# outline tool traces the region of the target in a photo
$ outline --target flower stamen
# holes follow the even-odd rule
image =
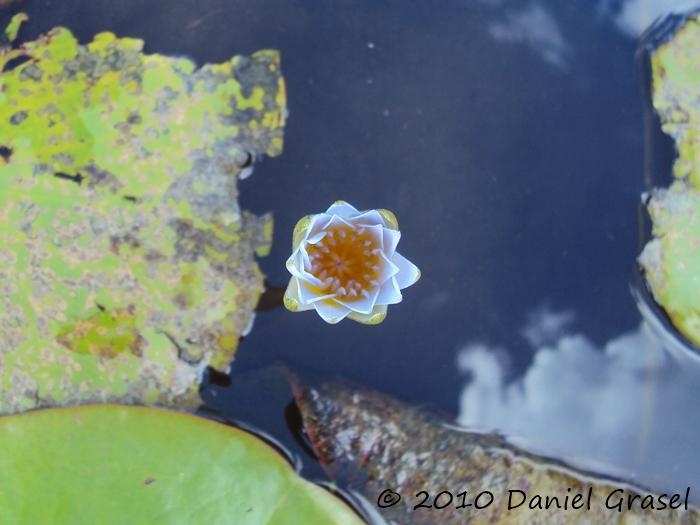
[[[363,228],[356,229],[346,225],[339,225],[328,229],[325,236],[315,244],[310,244],[306,247],[311,266],[306,270],[324,283],[323,293],[327,294],[334,293],[338,299],[346,301],[358,300],[369,295],[368,290],[377,286],[380,271],[382,265],[381,250],[370,232]]]

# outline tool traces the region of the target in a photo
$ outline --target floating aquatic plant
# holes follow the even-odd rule
[[[0,418],[0,506],[3,524],[121,525],[125,524],[212,525],[225,524],[248,525],[362,525],[363,521],[343,502],[328,491],[300,477],[284,457],[263,441],[245,431],[192,415],[150,408],[107,405],[88,406],[43,410]]]
[[[666,34],[668,25],[658,24],[659,30],[663,32],[660,45],[651,51],[652,101],[663,131],[673,138],[678,153],[673,166],[674,181],[669,188],[654,188],[645,199],[653,225],[653,238],[646,245],[639,258],[648,285],[656,301],[661,305],[676,329],[695,345],[700,346],[700,209],[700,103],[700,13],[691,13],[679,24],[675,24],[672,35]],[[657,35],[651,34],[649,40],[654,41]]]
[[[403,298],[400,290],[414,284],[421,275],[416,266],[396,251],[400,236],[397,220],[392,212],[385,210],[359,211],[345,201],[337,201],[323,213],[305,217],[297,223],[293,236],[293,252],[285,265],[292,275],[284,299],[285,305],[291,312],[315,309],[326,322],[334,324],[346,317],[365,324],[378,324],[386,317],[387,305],[400,302]]]
[[[286,113],[284,85],[277,51],[268,50],[198,67],[188,59],[143,53],[144,41],[102,32],[82,46],[67,28],[57,28],[20,46],[2,45],[15,39],[25,15],[16,15],[0,40],[0,336],[0,414],[47,406],[106,401],[184,406],[198,403],[198,384],[207,365],[225,371],[235,353],[240,336],[249,328],[264,283],[254,257],[268,252],[272,226],[270,217],[256,217],[240,209],[237,200],[237,179],[250,171],[251,158],[280,154]]]

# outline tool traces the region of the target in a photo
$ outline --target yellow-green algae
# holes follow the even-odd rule
[[[19,47],[0,46],[0,124],[0,370],[0,414],[38,407],[97,401],[112,401],[187,406],[198,402],[197,385],[206,365],[226,370],[242,333],[249,327],[263,284],[254,256],[267,253],[272,230],[270,216],[256,217],[238,208],[236,179],[256,156],[280,154],[286,110],[284,85],[277,51],[267,50],[198,68],[187,59],[142,53],[143,41],[102,32],[82,46],[66,28],[57,28]],[[17,15],[4,33],[12,41],[26,15]]]
[[[659,117],[663,131],[674,139],[678,152],[674,163],[673,174],[678,179],[686,179],[696,188],[700,187],[700,16],[696,14],[688,17],[685,22],[671,38],[653,51],[651,59],[652,75],[652,103]]]
[[[657,301],[661,304],[676,328],[695,345],[700,345],[700,192],[685,181],[679,181],[672,184],[669,189],[655,189],[647,207],[653,222],[653,231],[655,238],[646,245],[640,257],[640,261],[644,267],[646,279]]]
[[[689,14],[683,23],[670,38],[651,53],[652,79],[652,100],[663,130],[675,140],[677,155],[673,168],[675,180],[669,189],[654,189],[648,201],[648,209],[653,222],[653,238],[645,247],[639,259],[644,269],[646,279],[656,300],[665,310],[675,327],[692,343],[700,346],[700,14]]]

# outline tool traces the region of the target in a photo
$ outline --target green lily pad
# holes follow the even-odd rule
[[[655,189],[652,193],[647,207],[653,222],[654,239],[648,242],[638,259],[645,271],[646,280],[653,292],[656,299],[663,307],[676,328],[689,340],[700,347],[700,262],[700,190],[694,188],[684,181],[676,181],[667,189]]]
[[[657,303],[662,307],[677,330],[691,343],[700,346],[700,135],[700,43],[700,13],[689,13],[674,27],[672,34],[666,35],[667,28],[662,24],[659,30],[664,32],[658,46],[651,51],[652,101],[663,131],[674,139],[677,153],[673,166],[674,183],[668,188],[654,188],[647,200],[647,208],[653,223],[653,239],[649,240],[639,257],[646,281]]]
[[[272,233],[271,216],[255,217],[238,207],[237,179],[250,173],[250,162],[261,155],[280,155],[286,111],[285,90],[277,51],[266,50],[199,67],[188,59],[143,53],[144,41],[101,32],[83,46],[67,28],[57,28],[20,46],[0,46],[0,337],[0,413],[11,413],[34,408],[96,402],[116,402],[186,407],[198,404],[198,384],[207,365],[226,372],[241,337],[250,328],[264,281],[254,258],[268,253]],[[5,40],[15,40],[26,15],[18,14],[5,31]]]
[[[678,178],[687,178],[693,186],[700,187],[700,134],[698,130],[700,125],[700,100],[697,95],[700,89],[700,14],[696,13],[688,15],[685,21],[670,38],[653,51],[651,57],[652,79],[652,101],[659,118],[663,131],[673,138],[678,152],[673,168],[674,176]]]
[[[79,407],[41,410],[0,418],[0,521],[17,525],[55,524],[86,525],[159,525],[235,524],[266,525],[298,524],[309,525],[358,525],[364,522],[348,507],[324,489],[299,477],[284,458],[262,441],[247,432],[195,416],[158,409],[109,405],[92,405]]]

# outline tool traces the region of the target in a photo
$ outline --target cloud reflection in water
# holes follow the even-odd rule
[[[529,369],[522,376],[511,382],[506,381],[508,370],[499,357],[503,352],[480,343],[469,344],[458,353],[458,368],[469,378],[461,393],[458,423],[467,426],[499,431],[527,444],[531,449],[567,459],[591,469],[619,475],[656,489],[679,489],[688,485],[700,488],[700,456],[694,446],[700,433],[698,402],[700,398],[700,367],[692,360],[676,360],[664,349],[664,345],[674,345],[673,337],[663,341],[658,337],[658,327],[643,321],[637,329],[622,334],[598,348],[586,335],[568,332],[555,341],[538,348]]]

